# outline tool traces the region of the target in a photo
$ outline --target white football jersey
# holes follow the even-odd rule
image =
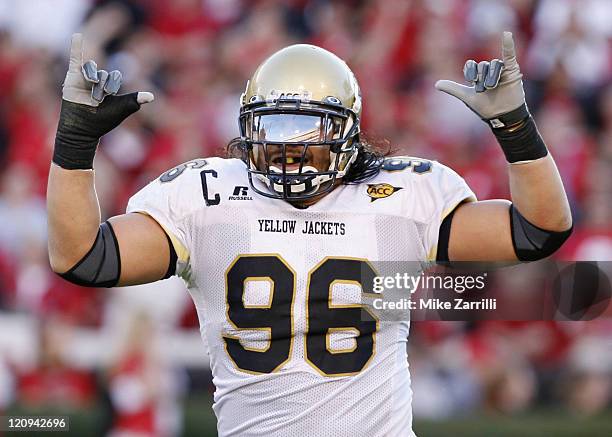
[[[411,391],[406,346],[410,322],[386,322],[362,315],[360,274],[369,267],[368,261],[420,261],[425,263],[435,257],[440,223],[460,202],[476,198],[463,179],[452,170],[436,162],[404,157],[387,159],[384,171],[367,183],[340,186],[308,209],[297,209],[286,202],[257,195],[250,186],[245,164],[241,160],[216,158],[193,160],[165,173],[131,198],[126,211],[148,213],[169,233],[178,256],[177,272],[186,282],[197,309],[203,339],[208,344],[215,391],[214,406],[220,436],[412,436]]]

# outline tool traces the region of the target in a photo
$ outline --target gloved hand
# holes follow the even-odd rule
[[[526,104],[522,81],[522,77],[516,57],[514,41],[511,32],[504,32],[502,39],[502,46],[503,62],[498,59],[477,63],[473,60],[468,60],[464,67],[464,77],[472,86],[465,86],[449,80],[438,80],[434,86],[439,90],[454,96],[463,102],[482,119],[486,121],[494,128],[506,127],[509,123],[521,121],[514,118],[507,120],[500,116],[511,113]],[[524,118],[529,114],[525,108]]]
[[[472,86],[465,86],[449,80],[441,80],[435,83],[435,88],[459,99],[481,118],[489,124],[501,147],[509,163],[525,163],[545,157],[548,153],[546,146],[538,131],[534,121],[527,108],[520,69],[516,57],[514,41],[511,32],[504,32],[502,39],[503,62],[497,59],[478,63],[469,59],[464,66],[464,77]]]
[[[149,92],[138,92],[122,95],[116,95],[120,87],[122,79],[121,73],[116,70],[109,73],[104,70],[98,70],[96,63],[92,60],[83,63],[83,39],[81,34],[73,34],[71,43],[69,68],[63,85],[62,104],[59,123],[56,135],[53,162],[66,169],[91,169],[99,139],[116,127],[127,117],[140,109],[141,104],[153,101],[155,96]]]

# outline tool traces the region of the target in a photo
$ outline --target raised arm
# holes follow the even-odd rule
[[[503,61],[479,62],[467,61],[463,73],[472,86],[466,86],[445,80],[436,82],[436,88],[461,100],[491,127],[507,159],[512,202],[505,200],[491,200],[461,204],[442,226],[450,227],[448,241],[441,242],[442,251],[452,261],[532,261],[548,256],[558,249],[571,233],[572,225],[571,213],[561,178],[554,161],[547,149],[526,106],[522,83],[522,75],[517,62],[512,34],[506,31],[503,36]]]
[[[93,158],[100,138],[120,124],[127,117],[138,110],[140,106],[153,100],[153,94],[145,92],[117,95],[121,81],[121,72],[98,70],[94,61],[83,62],[82,35],[76,34],[72,37],[69,68],[64,82],[62,105],[47,189],[48,233],[48,250],[52,269],[68,280],[86,286],[111,286],[150,282],[163,278],[172,268],[170,260],[172,249],[164,231],[154,219],[142,214],[129,214],[115,217],[101,224],[99,206],[94,184]]]

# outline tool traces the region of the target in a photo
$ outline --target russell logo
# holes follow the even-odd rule
[[[253,199],[248,193],[248,187],[244,186],[235,186],[234,191],[233,189],[233,194],[228,197],[228,200],[253,200]]]
[[[381,183],[377,184],[368,184],[367,193],[373,203],[376,200],[389,197],[396,192],[402,189],[402,187],[395,187],[389,184],[385,183]]]

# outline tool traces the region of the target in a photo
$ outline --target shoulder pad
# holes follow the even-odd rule
[[[219,204],[221,200],[219,194],[219,190],[229,183],[236,182],[241,183],[236,180],[237,177],[246,177],[245,165],[242,161],[235,159],[228,159],[213,157],[204,159],[195,159],[179,165],[163,173],[158,179],[160,185],[177,185],[174,191],[181,192],[179,186],[183,187],[187,186],[188,191],[194,185],[201,187],[200,191],[203,196],[206,206],[214,206]],[[197,177],[197,181],[193,180]],[[177,182],[171,183],[176,180]]]
[[[194,159],[194,160],[186,162],[176,166],[169,170],[163,173],[159,178],[160,182],[165,183],[172,181],[182,174],[187,168],[196,169],[202,168],[208,164],[205,159]]]
[[[383,162],[382,169],[388,171],[399,171],[411,168],[414,173],[421,174],[429,172],[432,170],[432,162],[424,159],[404,156],[400,156],[398,157],[390,157],[386,158]]]

